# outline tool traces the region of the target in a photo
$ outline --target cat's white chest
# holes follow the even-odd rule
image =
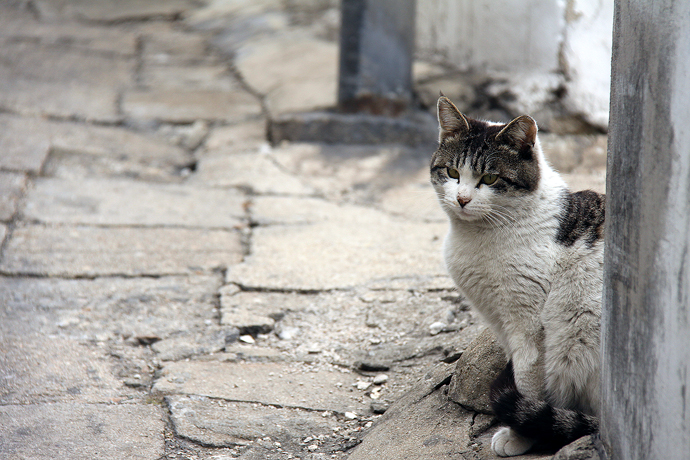
[[[555,256],[553,247],[542,237],[525,232],[497,232],[489,230],[485,232],[463,229],[462,225],[452,225],[444,243],[444,253],[446,265],[450,275],[458,287],[480,313],[495,329],[502,330],[506,323],[515,323],[516,316],[526,316],[538,315],[550,290],[550,274]]]

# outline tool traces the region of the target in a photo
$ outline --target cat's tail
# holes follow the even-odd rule
[[[540,445],[550,448],[559,448],[583,436],[597,432],[599,426],[597,418],[578,411],[554,407],[545,401],[528,399],[519,392],[515,383],[512,365],[511,361],[491,386],[490,399],[493,411],[500,421],[507,425],[520,435],[534,440]]]

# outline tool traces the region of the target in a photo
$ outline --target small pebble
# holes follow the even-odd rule
[[[447,326],[445,323],[438,321],[440,322],[436,322],[432,323],[429,327],[429,329],[431,336],[436,335],[443,331]]]
[[[356,388],[359,390],[366,390],[372,385],[371,382],[369,382],[358,380],[355,384]]]
[[[250,335],[244,335],[239,337],[239,341],[249,344],[254,344],[256,343],[254,338]]]
[[[307,449],[311,452],[313,452],[317,450],[318,449],[318,445],[314,444],[310,444]]]
[[[385,374],[377,374],[373,380],[373,383],[376,385],[381,385],[387,382],[388,378],[389,377]]]
[[[344,415],[346,419],[352,420],[357,419],[358,415],[352,412],[345,412]]]

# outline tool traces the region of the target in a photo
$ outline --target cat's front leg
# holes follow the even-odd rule
[[[542,348],[543,341],[539,341],[537,336],[527,337],[523,336],[514,341],[511,345],[512,350],[511,357],[513,364],[515,380],[516,385],[521,394],[529,399],[536,400],[543,399],[544,395],[545,382],[544,365],[544,354]]]

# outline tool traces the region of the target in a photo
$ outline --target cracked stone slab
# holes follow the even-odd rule
[[[113,373],[114,359],[108,357],[98,348],[79,343],[72,340],[33,334],[28,336],[5,336],[0,342],[3,352],[0,356],[0,404],[26,404],[57,401],[74,401],[96,403],[111,403],[137,396],[136,391],[122,385],[120,380]]]
[[[216,294],[221,282],[219,275],[206,276],[175,276],[156,278],[132,278],[104,277],[91,280],[74,280],[43,278],[0,277],[0,304],[4,305],[0,313],[0,335],[7,337],[28,335],[36,333],[86,340],[102,341],[119,337],[157,337],[162,339],[181,331],[204,331],[216,321]]]
[[[355,374],[336,368],[311,369],[300,364],[211,362],[201,361],[170,362],[161,371],[160,377],[153,386],[153,391],[165,394],[197,395],[243,402],[256,402],[268,405],[324,411],[364,413],[368,410],[363,391],[356,390],[353,386],[357,379]]]
[[[158,358],[163,361],[177,361],[201,355],[211,355],[223,351],[228,343],[235,342],[240,335],[240,330],[235,327],[220,327],[207,325],[204,329],[191,333],[184,331],[176,333],[165,339],[154,342],[150,348],[158,354]]]
[[[26,274],[74,277],[113,275],[123,275],[130,276],[191,274],[197,272],[207,272],[241,262],[243,250],[238,231],[206,230],[175,228],[107,228],[80,226],[60,226],[24,225],[15,228],[12,237],[6,244],[0,266],[0,271],[7,274]]]
[[[106,176],[133,177],[151,180],[180,180],[179,171],[187,167],[193,162],[193,158],[182,149],[158,138],[117,127],[94,126],[75,123],[48,123],[42,128],[51,134],[50,142],[51,154],[44,168],[44,175],[68,178],[81,178],[91,176]]]
[[[410,222],[390,217],[380,212],[361,207],[343,207],[333,219],[309,225],[259,227],[253,233],[252,252],[243,263],[230,268],[226,280],[246,288],[314,291],[353,287],[387,279],[423,279],[445,275],[440,253],[442,238],[447,230],[447,224]]]
[[[75,83],[34,81],[25,79],[0,79],[0,104],[7,110],[23,115],[31,116],[52,117],[109,123],[117,123],[123,120],[117,108],[118,92],[115,88],[106,86],[91,86]]]
[[[219,153],[227,154],[245,151],[258,151],[261,146],[266,144],[266,124],[264,120],[254,120],[227,126],[219,126],[212,129],[204,143],[206,154]]]
[[[266,103],[273,114],[300,111],[307,111],[319,108],[332,107],[336,106],[338,50],[337,44],[316,39],[309,35],[298,33],[283,33],[278,40],[274,37],[250,41],[238,50],[235,61],[238,70],[243,77],[257,92],[266,95]]]
[[[0,221],[6,221],[10,220],[16,211],[18,202],[25,190],[26,186],[26,176],[24,173],[0,172]]]
[[[205,228],[232,228],[240,226],[245,212],[243,207],[246,199],[242,193],[232,190],[220,190],[176,184],[145,183],[138,181],[122,179],[88,179],[70,180],[47,178],[38,178],[27,196],[23,214],[28,218],[47,223],[59,223],[101,225],[174,226]]]
[[[0,114],[0,160],[0,168],[5,169],[38,173],[41,169],[50,149],[51,141],[50,135],[46,130],[46,123],[40,120],[31,118],[23,118],[4,114]]]
[[[303,183],[300,178],[285,171],[275,164],[268,155],[257,152],[249,153],[217,153],[204,155],[199,159],[196,172],[190,179],[190,183],[219,187],[236,187],[248,189],[257,194],[274,194],[305,195],[314,194],[314,189]]]
[[[192,123],[197,120],[237,122],[261,116],[261,107],[259,101],[251,95],[243,91],[191,90],[181,91],[177,89],[158,89],[149,91],[141,90],[127,91],[123,97],[122,108],[127,117],[147,121],[161,121],[175,123]]]
[[[155,460],[161,458],[165,453],[164,432],[164,415],[159,407],[151,405],[138,405],[66,404],[41,404],[0,406],[0,424],[3,428],[3,439],[0,445],[0,457],[8,459],[13,458],[29,458],[37,460],[63,458],[81,459],[98,458],[104,460],[134,459],[141,460]]]
[[[137,0],[102,0],[95,2],[88,0],[40,0],[35,3],[39,16],[44,19],[76,19],[88,21],[113,22],[130,20],[144,20],[156,18],[174,19],[184,12],[193,9],[196,5],[192,0],[152,0],[144,2]]]
[[[333,429],[341,426],[335,415],[299,409],[275,407],[252,403],[231,402],[195,396],[172,396],[166,398],[169,407],[174,428],[177,435],[201,444],[217,447],[241,445],[250,445],[254,441],[267,437],[282,444],[297,444],[302,438],[333,434]]]

